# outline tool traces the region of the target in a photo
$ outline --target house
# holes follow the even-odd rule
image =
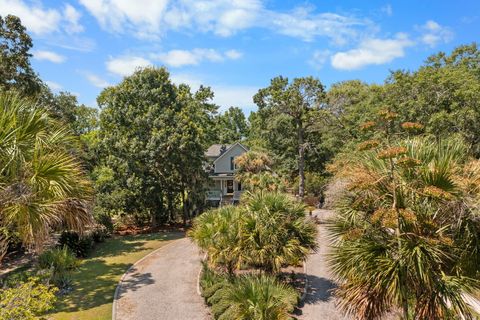
[[[238,201],[242,191],[242,187],[240,182],[236,180],[234,174],[236,169],[235,158],[243,154],[249,150],[239,142],[233,144],[229,145],[215,144],[209,147],[205,154],[208,162],[207,167],[209,178],[209,182],[207,194],[207,201],[216,202],[220,205],[226,202],[234,202]]]

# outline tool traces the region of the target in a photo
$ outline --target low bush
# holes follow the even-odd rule
[[[202,295],[209,306],[214,319],[223,320],[239,319],[252,320],[281,320],[292,319],[290,314],[294,309],[298,302],[299,294],[294,288],[287,284],[280,282],[275,276],[259,275],[245,275],[238,277],[233,277],[228,275],[218,274],[204,265],[200,281],[200,285],[202,290]]]
[[[81,237],[78,233],[71,231],[64,231],[61,235],[59,241],[59,246],[62,247],[66,246],[78,257],[84,258],[88,256],[88,254],[94,245],[94,241],[91,236],[87,235]]]
[[[107,233],[109,234],[113,233],[114,229],[114,226],[113,221],[110,215],[102,210],[103,209],[95,207],[94,212],[94,216],[95,220],[99,225],[104,227]]]
[[[89,232],[88,236],[90,236],[95,243],[101,243],[105,241],[109,236],[110,238],[111,233],[106,227],[102,225],[99,225],[97,226]]]
[[[26,320],[43,319],[40,317],[50,310],[52,310],[56,301],[56,294],[57,289],[44,283],[37,277],[30,277],[27,281],[18,283],[14,286],[0,289],[0,320]]]
[[[262,275],[245,275],[236,279],[231,286],[225,288],[222,292],[222,299],[224,304],[229,306],[228,310],[230,319],[267,320],[281,320],[292,319],[290,314],[294,309],[298,302],[299,296],[297,291],[289,285],[282,283],[272,276]]]
[[[60,288],[67,288],[71,283],[71,273],[79,267],[79,261],[71,251],[66,246],[62,248],[56,248],[43,252],[39,257],[38,262],[40,269],[50,269],[52,272],[52,280],[55,285]]]

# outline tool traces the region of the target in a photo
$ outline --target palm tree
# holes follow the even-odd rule
[[[341,300],[340,305],[357,319],[381,319],[389,311],[402,310],[404,319],[448,319],[453,318],[474,319],[473,310],[464,300],[464,295],[479,289],[480,285],[476,277],[480,267],[480,225],[477,206],[480,188],[480,161],[469,158],[467,147],[457,139],[433,142],[426,138],[416,138],[382,148],[376,148],[351,155],[349,160],[336,174],[337,178],[348,179],[347,191],[337,209],[338,216],[331,226],[333,245],[331,264],[340,284],[336,293]]]
[[[221,299],[223,299],[223,303],[229,307],[221,317],[221,319],[270,320],[284,320],[291,319],[290,315],[298,301],[298,294],[295,289],[286,284],[279,282],[275,277],[263,275],[257,276],[248,275],[236,278],[233,285],[229,286],[222,290]]]
[[[198,246],[208,254],[209,262],[213,265],[225,267],[229,274],[233,274],[234,270],[240,266],[242,261],[242,254],[241,243],[243,218],[238,209],[233,206],[226,206],[218,209],[208,211],[197,217],[194,221],[192,229],[189,232],[189,236],[196,242]]]
[[[248,263],[270,273],[276,273],[280,271],[281,267],[289,265],[298,265],[307,258],[308,254],[317,247],[316,239],[317,229],[313,222],[305,218],[305,206],[286,194],[275,192],[267,192],[262,191],[254,193],[248,193],[243,200],[245,204],[242,215],[245,220],[243,233],[245,238],[243,245],[243,255]]]
[[[54,228],[62,227],[79,231],[84,230],[91,222],[90,204],[92,197],[91,185],[83,172],[80,164],[73,154],[76,146],[76,141],[63,124],[53,121],[46,111],[29,100],[12,93],[1,93],[0,98],[0,229],[3,239],[3,253],[8,242],[8,237],[13,234],[18,237],[26,245],[39,249]]]
[[[269,273],[278,273],[283,266],[297,265],[306,259],[309,253],[316,248],[316,227],[312,221],[306,219],[304,206],[285,194],[274,192],[259,192],[255,193],[248,193],[244,199],[244,204],[238,207],[228,206],[206,212],[195,219],[192,230],[188,233],[198,245],[202,249],[208,254],[209,261],[212,265],[225,267],[230,274],[243,265],[260,269]]]

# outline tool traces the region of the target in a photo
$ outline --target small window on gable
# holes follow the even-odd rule
[[[230,157],[230,170],[232,170],[232,172],[235,168],[234,157]]]

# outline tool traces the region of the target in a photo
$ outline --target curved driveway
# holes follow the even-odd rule
[[[205,320],[210,318],[207,306],[205,305],[202,297],[197,294],[197,279],[201,266],[201,254],[195,245],[187,238],[174,241],[159,249],[138,262],[126,273],[118,288],[114,306],[114,313],[113,320]],[[328,252],[327,230],[323,224],[318,225],[319,233],[319,251],[311,255],[306,264],[309,289],[300,312],[297,316],[302,320],[326,319],[333,320],[348,319],[338,309],[331,291],[335,286],[333,279],[326,262],[326,256]],[[324,210],[315,210],[314,214],[321,220],[331,215],[332,211]]]
[[[202,298],[197,293],[197,277],[201,267],[201,254],[188,237],[175,241],[157,250],[135,264],[125,275],[119,285],[114,304],[113,320],[187,320],[202,320],[209,319],[209,314]]]

